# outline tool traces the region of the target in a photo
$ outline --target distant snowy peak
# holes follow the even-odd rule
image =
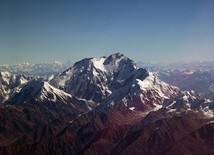
[[[68,103],[71,98],[72,98],[70,94],[68,94],[61,90],[57,89],[52,86],[47,82],[40,81],[36,80],[32,80],[21,89],[21,91],[16,94],[13,95],[9,101],[12,105],[14,103],[16,104],[25,103],[31,100],[35,100],[41,102],[46,101],[57,102],[61,102]]]
[[[63,63],[59,61],[55,61],[51,63],[43,63],[33,64],[26,62],[20,64],[10,65],[4,65],[0,66],[0,71],[13,73],[14,74],[24,74],[32,76],[50,76],[50,75],[58,73],[63,71],[71,65],[73,63],[69,62]]]

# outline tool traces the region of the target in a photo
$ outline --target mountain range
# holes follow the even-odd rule
[[[49,80],[41,78],[30,77],[22,75],[14,75],[7,72],[1,72],[0,76],[1,90],[0,125],[0,154],[110,154],[214,154],[214,100],[205,98],[193,91],[181,91],[178,87],[165,83],[154,73],[144,68],[138,67],[132,60],[120,53],[115,53],[107,57],[93,58],[86,58],[77,62],[72,66],[57,74]]]
[[[214,62],[196,62],[182,63],[164,64],[160,64],[160,63],[156,64],[139,62],[138,65],[141,66],[146,66],[147,69],[153,72],[162,80],[170,84],[178,87],[183,91],[189,91],[193,90],[200,94],[202,97],[213,99],[214,97]]]
[[[51,63],[43,63],[33,64],[26,62],[19,64],[10,65],[6,64],[0,66],[0,71],[3,72],[9,72],[13,74],[19,74],[17,75],[24,74],[28,76],[36,76],[45,77],[57,74],[58,73],[63,71],[69,67],[73,63],[70,61],[68,61],[64,63],[59,61],[55,61]]]

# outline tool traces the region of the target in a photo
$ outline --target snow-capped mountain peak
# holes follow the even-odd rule
[[[118,102],[124,100],[128,101],[127,106],[130,107],[135,107],[135,109],[140,110],[151,109],[155,107],[155,105],[163,103],[165,99],[169,99],[171,95],[177,93],[178,89],[165,83],[160,80],[152,73],[150,73],[145,69],[137,67],[135,63],[124,55],[119,53],[115,53],[107,57],[93,58],[87,58],[75,63],[73,67],[71,67],[65,71],[60,75],[51,80],[50,83],[57,88],[59,88],[72,95],[81,98],[88,100],[92,100],[96,102],[101,103],[104,105],[108,105],[112,102]],[[153,97],[153,102],[149,101]]]
[[[63,91],[53,87],[47,82],[35,80],[32,80],[21,89],[21,91],[13,95],[9,101],[11,104],[16,103],[16,104],[25,103],[31,100],[34,100],[42,102],[44,101],[61,102],[68,103],[69,99],[71,99],[72,96],[71,95],[66,93]]]
[[[97,102],[100,102],[108,96],[110,95],[113,90],[118,86],[123,84],[130,76],[134,71],[138,69],[132,60],[119,53],[115,53],[108,57],[92,58],[87,58],[75,63],[74,66],[68,69],[61,74],[50,81],[51,84],[56,87],[64,90],[70,94],[75,95],[75,96],[89,100],[91,99]]]
[[[178,88],[174,87],[171,86],[160,80],[154,73],[150,72],[149,71],[149,76],[147,76],[144,80],[136,79],[137,83],[140,87],[142,91],[149,91],[154,90],[158,93],[159,97],[166,99],[168,99],[171,94],[177,89],[178,91]],[[171,93],[168,92],[171,91]]]
[[[94,68],[95,68],[101,71],[106,72],[106,68],[104,64],[104,63],[106,59],[105,57],[100,57],[102,58],[92,58],[91,60],[93,64]]]

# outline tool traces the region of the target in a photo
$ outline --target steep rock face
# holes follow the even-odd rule
[[[76,96],[89,100],[91,99],[97,102],[103,101],[106,97],[110,95],[114,89],[118,89],[118,87],[121,87],[130,76],[131,73],[137,69],[134,63],[129,59],[121,54],[117,53],[108,57],[108,58],[104,57],[98,58],[90,58],[84,59],[74,64],[74,66],[70,68],[57,77],[50,82],[56,87],[64,89],[67,92]],[[146,71],[144,71],[145,76],[146,78]]]
[[[27,83],[22,89],[21,91],[13,95],[9,101],[12,105],[13,103],[16,104],[25,103],[29,101],[30,100],[34,100],[40,102],[46,101],[48,100],[54,102],[61,102],[68,103],[71,98],[71,95],[66,93],[63,91],[55,88],[46,82],[35,80],[33,80]]]
[[[152,110],[157,110],[162,107],[163,107],[163,104],[167,104],[173,97],[178,95],[180,93],[178,89],[178,88],[169,85],[163,82],[156,77],[153,73],[149,72],[148,71],[148,76],[144,79],[142,80],[137,77],[133,76],[133,82],[129,83],[122,88],[118,90],[113,93],[105,100],[105,105],[106,103],[112,105],[113,105],[118,102],[123,102],[125,106],[126,106],[132,110],[144,111],[144,112]]]
[[[11,74],[8,72],[0,72],[0,103],[4,102],[7,99],[15,92],[19,91],[23,85],[25,85],[30,79],[30,78],[24,75],[19,75]]]
[[[62,116],[71,115],[73,119],[74,118],[79,114],[90,111],[94,106],[94,102],[88,102],[84,100],[81,100],[70,95],[59,89],[55,88],[46,82],[44,82],[36,80],[31,80],[33,81],[28,82],[19,92],[14,94],[5,104],[6,107],[15,107],[23,110],[24,108],[26,113],[33,113],[39,121],[39,115],[44,116],[44,120],[46,120],[50,121]]]
[[[124,104],[128,107],[137,110],[145,111],[150,110],[154,108],[160,108],[164,101],[170,99],[174,95],[178,93],[178,88],[171,86],[159,80],[154,74],[149,72],[145,69],[137,67],[135,63],[131,60],[118,52],[107,57],[95,58],[84,59],[74,64],[74,66],[70,68],[49,82],[56,87],[62,89],[68,93],[81,98],[88,100],[92,100],[99,103],[106,104],[124,101]]]

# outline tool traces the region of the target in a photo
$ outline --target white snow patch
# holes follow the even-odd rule
[[[127,107],[128,105],[127,104],[128,100],[125,98],[122,99],[122,100],[125,106]]]
[[[172,103],[165,107],[167,108],[171,108],[176,102],[177,101],[173,101]]]
[[[95,69],[93,69],[93,74],[94,76],[98,76],[99,75]]]
[[[109,104],[112,106],[116,105],[115,104],[113,101]]]
[[[54,81],[51,81],[53,84],[58,86],[59,87],[64,88],[65,87],[65,83],[72,77],[74,71],[72,70],[74,69],[70,69],[68,70],[67,70],[65,75],[56,77],[52,80]]]
[[[103,64],[106,59],[107,58],[100,57],[102,58],[94,58],[90,61],[92,61],[95,68],[100,70],[104,72],[106,71],[104,64]]]
[[[208,124],[213,123],[214,123],[214,120],[213,120],[208,123]]]
[[[20,79],[20,84],[24,84],[28,82],[28,80],[22,77]]]
[[[52,75],[48,77],[48,81],[51,81],[54,77],[54,75]]]
[[[176,111],[176,109],[170,109],[166,112],[169,113],[171,113]]]
[[[49,99],[55,102],[57,99],[57,97],[61,99],[63,100],[61,101],[64,101],[68,99],[69,98],[71,98],[71,95],[66,93],[63,91],[56,88],[52,86],[47,82],[44,82],[44,85],[42,91],[42,96],[40,96],[41,99],[45,99],[43,98]],[[52,98],[49,98],[51,97],[47,95],[49,94],[52,94]]]
[[[207,117],[205,118],[214,118],[214,116],[213,111],[209,110],[210,109],[206,109],[203,114]]]
[[[167,99],[168,97],[164,94],[163,93],[164,88],[166,90],[168,86],[167,84],[163,82],[158,79],[157,78],[154,74],[155,73],[149,72],[149,76],[144,79],[143,81],[139,79],[136,79],[139,86],[140,86],[141,90],[146,91],[155,90],[161,98],[163,98]]]
[[[157,104],[155,104],[155,108],[151,111],[156,111],[162,108],[164,106]]]
[[[134,109],[135,111],[135,107],[130,107],[129,109],[133,111]]]
[[[71,125],[74,121],[75,120],[69,122]]]
[[[183,100],[188,102],[188,99],[189,97],[185,95],[183,96]]]
[[[213,102],[209,99],[205,99],[205,102],[203,103],[210,103]]]
[[[6,72],[1,72],[1,75],[4,77],[10,77],[11,75],[9,72],[5,71]]]
[[[58,65],[62,65],[63,63],[57,60],[56,61],[55,59],[54,64]]]

